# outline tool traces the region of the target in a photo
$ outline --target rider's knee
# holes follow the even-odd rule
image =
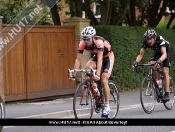
[[[169,69],[165,68],[163,68],[162,71],[164,75],[169,75]]]
[[[102,73],[101,80],[102,84],[107,84],[109,79],[110,75],[109,73]]]
[[[90,60],[86,63],[86,69],[90,69],[91,68],[96,69],[96,63],[94,61]]]

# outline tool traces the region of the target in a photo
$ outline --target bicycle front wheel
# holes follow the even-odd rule
[[[108,118],[113,119],[117,116],[119,109],[119,105],[120,101],[119,96],[119,92],[117,86],[113,80],[109,80],[108,83],[110,90],[110,95],[109,104],[111,111],[108,117]]]
[[[1,96],[0,97],[0,119],[6,118],[5,117],[5,107],[4,102]],[[0,126],[0,132],[2,130],[3,126]]]
[[[170,76],[170,81],[169,92],[169,96],[170,100],[164,103],[163,103],[165,107],[167,110],[171,110],[173,107],[175,99],[174,90],[174,82],[172,78]]]
[[[94,106],[93,97],[91,91],[86,84],[86,82],[83,82],[79,84],[76,89],[74,96],[73,103],[73,107],[74,115],[76,119],[85,118],[91,118],[93,114]]]
[[[149,77],[145,77],[142,82],[140,90],[140,99],[143,110],[148,114],[152,113],[152,112],[154,109],[156,101],[156,97],[155,86],[153,82]]]

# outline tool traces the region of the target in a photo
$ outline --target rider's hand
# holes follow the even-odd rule
[[[161,63],[162,63],[160,59],[159,58],[156,62],[155,60],[155,67],[159,68]]]
[[[96,81],[99,81],[100,80],[100,76],[96,74],[94,77],[95,82]]]
[[[134,70],[135,68],[138,64],[138,62],[136,60],[135,62],[133,62],[132,67]]]
[[[162,63],[160,59],[159,58],[156,62],[157,64],[161,64]]]
[[[73,76],[68,79],[75,81],[75,76]]]

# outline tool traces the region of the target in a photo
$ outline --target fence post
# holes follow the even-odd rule
[[[0,95],[4,100],[5,102],[4,95],[4,81],[3,70],[3,47],[0,51],[0,55],[2,58],[0,58]],[[0,16],[0,47],[2,44],[3,35],[2,32],[2,22],[3,16]]]
[[[81,39],[81,33],[82,29],[90,25],[90,19],[81,18],[77,17],[74,17],[66,19],[63,21],[63,25],[68,26],[75,26],[75,52],[77,56],[78,46]],[[82,56],[81,64],[80,68],[85,68],[85,66],[87,62],[90,58],[91,56],[90,52],[89,52],[85,50],[83,53],[83,58]],[[81,82],[83,77],[83,74],[77,74],[76,77],[77,82]]]

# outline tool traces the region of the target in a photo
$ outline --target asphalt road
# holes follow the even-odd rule
[[[73,97],[70,97],[66,98],[61,98],[52,100],[26,103],[27,102],[18,102],[6,103],[6,118],[50,118],[55,119],[62,118],[74,118],[73,112],[72,109],[72,101]],[[175,132],[175,125],[173,126],[82,126],[28,126],[6,126],[3,128],[3,132],[42,132],[75,132],[73,131],[77,132],[81,131],[86,132],[92,131],[90,132],[106,132],[110,131],[121,132],[137,132],[135,131],[142,132]],[[175,113],[174,108],[171,110],[166,110],[163,104],[157,103],[154,110],[152,114],[146,114],[143,110],[141,106],[139,96],[140,96],[139,91],[140,90],[131,90],[133,91],[129,91],[120,93],[120,105],[119,112],[117,116],[117,119],[126,118],[133,119],[137,120],[137,118],[141,119],[154,118],[165,119],[163,118],[171,119],[175,119]],[[101,114],[95,114],[94,113],[93,118],[100,118]]]

